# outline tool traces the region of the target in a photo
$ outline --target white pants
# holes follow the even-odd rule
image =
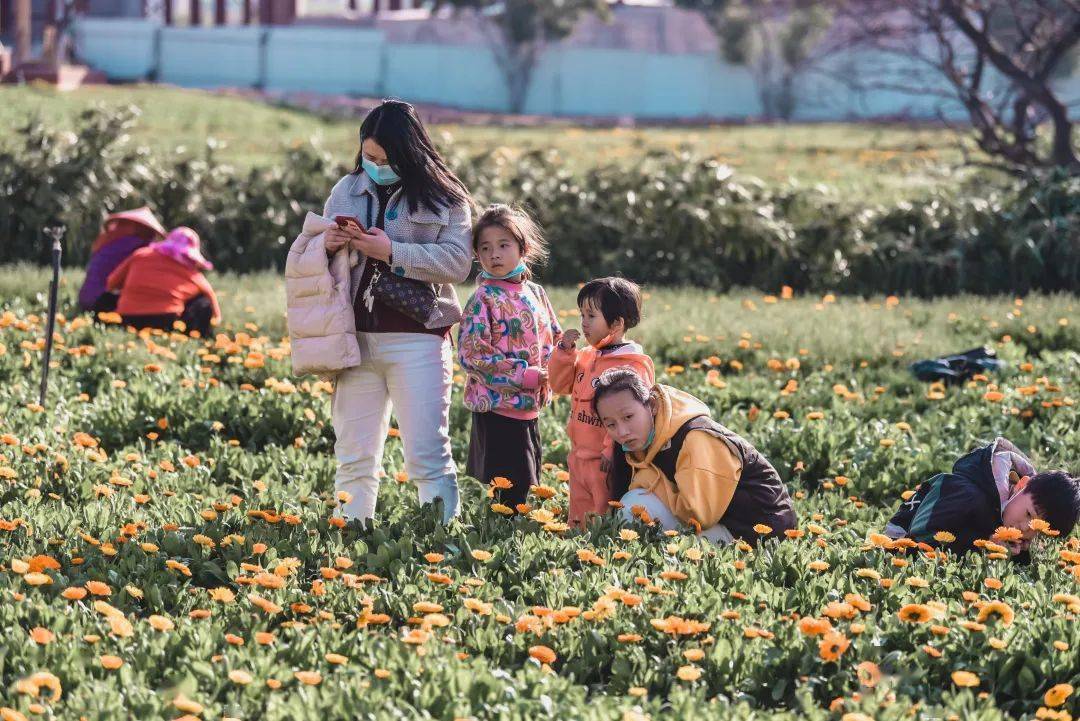
[[[332,402],[332,421],[336,436],[335,451],[338,466],[335,482],[336,491],[346,491],[352,498],[340,509],[343,517],[366,520],[374,517],[384,445],[393,408],[404,441],[405,471],[418,488],[419,500],[422,504],[442,499],[445,521],[456,516],[459,510],[459,494],[449,435],[449,416],[452,376],[452,354],[449,340],[435,335],[416,333],[358,333],[362,364],[337,375]]]
[[[678,530],[682,524],[659,497],[642,489],[630,489],[620,500],[624,507],[619,512],[625,522],[632,522],[636,520],[632,510],[634,506],[643,507],[651,518],[664,530]],[[728,529],[722,524],[718,523],[710,527],[702,529],[700,536],[719,545],[731,544],[735,539]]]

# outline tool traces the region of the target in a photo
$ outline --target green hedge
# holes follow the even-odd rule
[[[944,191],[916,201],[860,206],[825,189],[790,186],[769,187],[753,178],[735,178],[727,167],[709,159],[682,154],[648,155],[633,169],[601,163],[583,174],[571,174],[546,152],[532,152],[510,165],[496,155],[452,155],[450,161],[480,201],[515,201],[530,206],[546,229],[552,248],[551,262],[539,275],[548,282],[573,283],[598,275],[621,274],[649,284],[687,284],[723,290],[735,285],[774,289],[785,283],[799,290],[930,295],[1070,290],[1080,287],[1080,179],[1062,174],[986,188],[977,198]],[[135,107],[121,112],[91,109],[82,115],[75,133],[56,131],[37,121],[22,129],[22,146],[0,150],[0,262],[48,260],[48,246],[40,228],[56,220],[67,225],[66,263],[81,264],[106,211],[148,202],[169,225],[192,225],[206,240],[208,252],[219,268],[243,271],[283,266],[286,250],[307,210],[319,210],[333,183],[348,170],[343,162],[311,143],[290,150],[276,166],[243,172],[215,161],[212,140],[199,158],[179,150],[171,157],[156,156],[130,143],[128,133],[139,113]]]

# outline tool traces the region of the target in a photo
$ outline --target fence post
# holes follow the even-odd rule
[[[274,30],[270,28],[262,27],[259,32],[258,69],[257,78],[255,88],[259,90],[265,90],[267,84],[268,62],[268,46],[269,34]]]
[[[163,32],[164,28],[156,25],[153,29],[152,54],[152,63],[147,75],[147,79],[152,82],[156,82],[160,76],[162,57]],[[166,0],[166,7],[171,6],[171,0]],[[170,21],[166,27],[172,27]]]

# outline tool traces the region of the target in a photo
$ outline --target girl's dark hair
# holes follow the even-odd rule
[[[389,163],[401,178],[402,187],[410,212],[415,212],[421,204],[433,212],[460,203],[472,204],[471,196],[465,186],[449,168],[435,147],[412,105],[406,102],[391,99],[385,100],[365,117],[360,129],[360,148],[357,153],[352,174],[362,173],[363,141],[371,137],[385,150]]]
[[[1032,501],[1042,519],[1048,522],[1052,530],[1058,531],[1062,538],[1070,534],[1080,515],[1080,480],[1061,470],[1041,472],[1031,477],[1025,489],[1031,495]]]
[[[529,265],[542,264],[548,257],[547,244],[541,229],[525,210],[519,207],[502,204],[492,204],[483,211],[474,224],[472,232],[472,248],[476,253],[482,232],[489,227],[500,227],[515,239],[522,255]],[[526,278],[531,278],[531,273],[528,269],[525,274]]]
[[[598,416],[598,402],[604,397],[622,391],[629,391],[641,404],[646,404],[652,396],[651,390],[645,383],[638,374],[628,367],[622,366],[604,371],[594,382],[594,393],[592,401],[592,408],[593,414]]]
[[[605,277],[589,281],[578,291],[577,302],[580,309],[587,301],[599,309],[608,326],[621,317],[626,330],[634,327],[640,322],[641,312],[641,292],[637,284],[624,278],[616,277]]]

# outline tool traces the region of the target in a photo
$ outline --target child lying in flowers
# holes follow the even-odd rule
[[[638,374],[627,368],[616,368],[605,371],[596,381],[593,410],[612,439],[624,452],[614,454],[611,472],[611,488],[621,502],[623,518],[656,522],[667,530],[682,523],[693,527],[704,537],[718,543],[729,543],[737,537],[753,542],[762,537],[778,535],[796,526],[796,517],[790,497],[776,470],[750,443],[711,418],[706,405],[688,393],[659,383],[650,390]]]
[[[955,552],[965,552],[988,540],[1005,544],[1014,557],[1026,551],[1039,531],[1053,536],[1070,534],[1080,514],[1080,490],[1077,479],[1062,470],[1037,473],[1031,461],[1008,439],[998,438],[992,443],[972,451],[955,462],[951,473],[941,473],[923,483],[905,500],[883,530],[891,539],[908,538],[934,546],[943,546]]]

